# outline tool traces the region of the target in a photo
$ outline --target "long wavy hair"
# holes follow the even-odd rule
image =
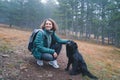
[[[50,30],[56,31],[58,28],[58,26],[54,20],[50,18],[46,19],[45,19],[40,26],[40,28],[45,29],[45,27],[46,21],[50,21],[52,24],[53,28]]]

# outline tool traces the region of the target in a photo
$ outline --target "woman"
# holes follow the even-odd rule
[[[49,18],[49,19],[44,20],[40,27],[42,28],[43,32],[41,31],[40,30],[36,36],[35,40],[34,41],[34,46],[37,46],[35,47],[34,47],[32,52],[34,57],[37,59],[37,64],[41,66],[43,66],[43,60],[48,61],[49,61],[49,64],[53,66],[55,68],[59,68],[59,65],[57,64],[57,60],[56,60],[60,52],[62,45],[60,44],[65,44],[69,41],[68,40],[64,40],[59,38],[56,34],[55,32],[58,26],[57,26],[56,22],[52,19]]]

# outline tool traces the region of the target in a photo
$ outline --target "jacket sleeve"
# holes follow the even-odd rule
[[[44,42],[43,33],[42,32],[38,32],[38,35],[37,33],[36,37],[34,41],[34,44],[38,50],[39,51],[42,53],[49,53],[53,54],[55,51],[56,50],[44,47]]]
[[[62,39],[61,39],[55,32],[53,35],[55,40],[59,43],[64,44],[65,44],[70,40]]]

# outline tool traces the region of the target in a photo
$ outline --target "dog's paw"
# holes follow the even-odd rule
[[[76,75],[76,73],[69,73],[69,75]]]
[[[78,75],[79,73],[80,72],[70,71],[69,74],[72,75]]]
[[[65,71],[69,71],[69,69],[67,68],[65,68]]]

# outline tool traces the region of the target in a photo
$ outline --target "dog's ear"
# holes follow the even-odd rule
[[[78,47],[77,43],[74,43],[74,48],[77,49]]]

